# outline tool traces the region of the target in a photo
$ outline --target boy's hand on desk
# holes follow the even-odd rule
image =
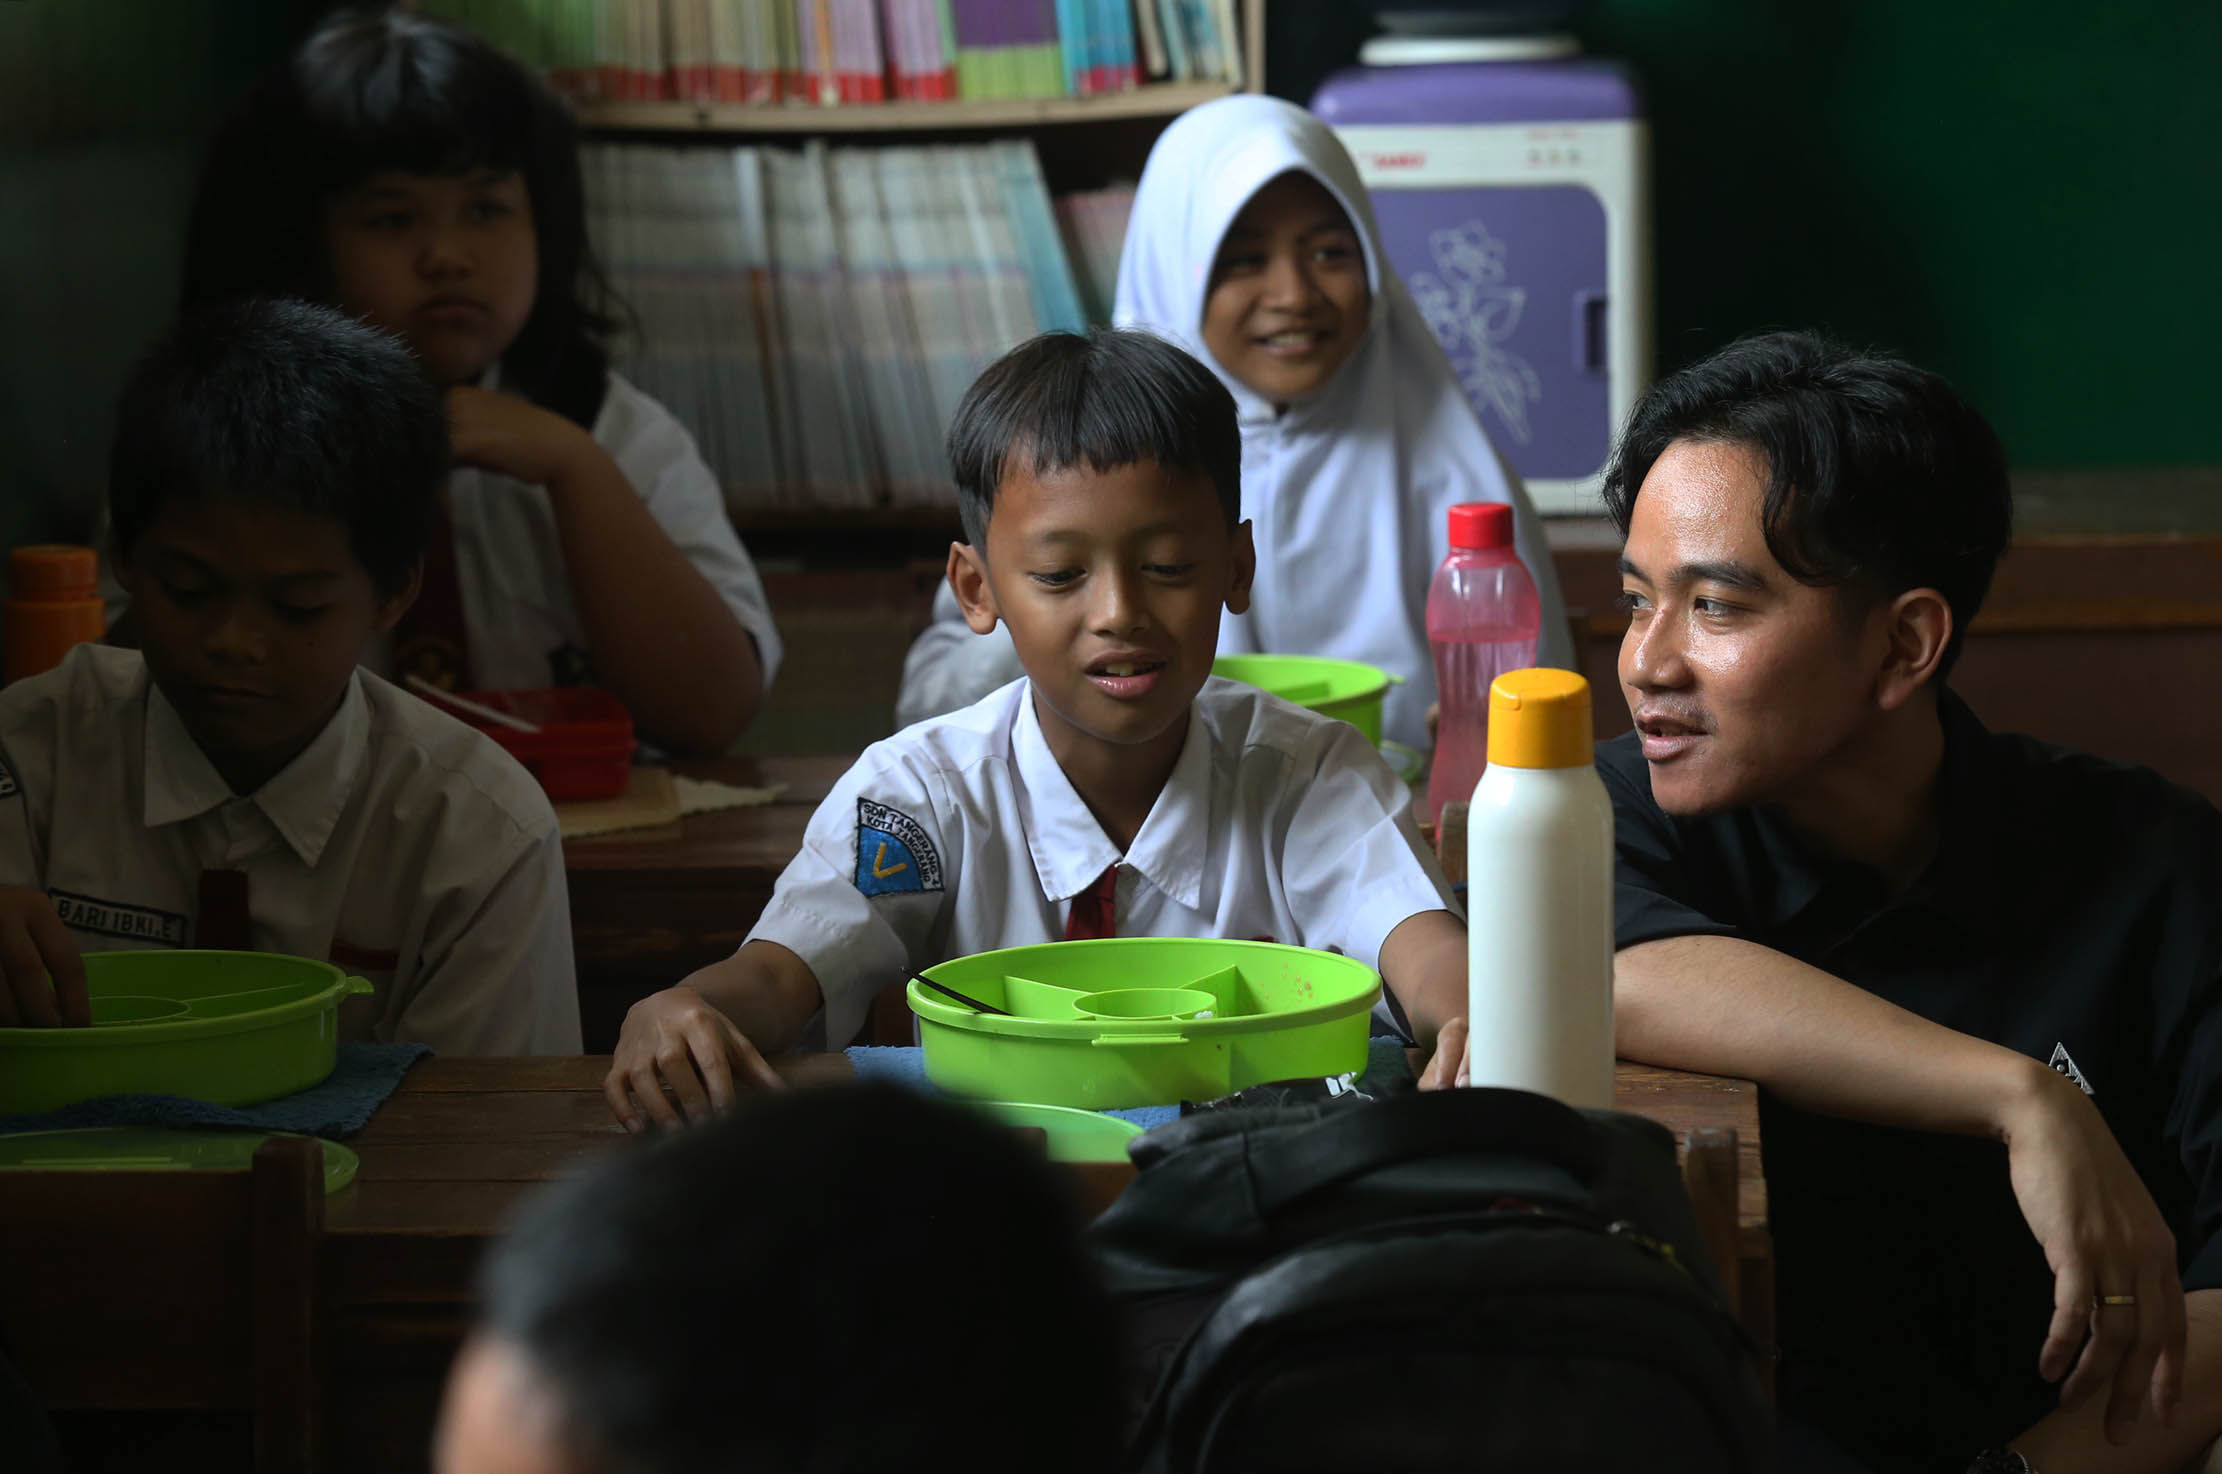
[[[671,1130],[731,1107],[740,1088],[786,1089],[786,1085],[751,1042],[724,1014],[692,988],[682,983],[642,999],[628,1010],[603,1092],[613,1111],[629,1131],[642,1131],[648,1119]]]
[[[584,453],[597,450],[590,436],[573,422],[518,396],[462,384],[446,391],[452,454],[456,463],[483,468],[532,485],[549,486]]]
[[[0,1027],[89,1025],[89,1011],[84,967],[77,947],[46,894],[30,887],[0,887]]]

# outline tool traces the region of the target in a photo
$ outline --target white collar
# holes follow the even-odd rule
[[[1035,709],[1031,682],[1021,682],[1012,743],[1026,811],[1020,816],[1045,899],[1062,903],[1089,887],[1111,864],[1123,864],[1140,872],[1156,889],[1194,911],[1207,909],[1203,890],[1210,833],[1214,741],[1201,708],[1193,704],[1181,752],[1127,853],[1122,856],[1093,816],[1049,748]]]
[[[337,824],[368,756],[369,718],[360,672],[352,676],[339,710],[303,751],[246,799],[261,811],[304,864],[314,866]],[[143,763],[144,821],[150,828],[191,819],[213,811],[238,798],[214,768],[157,685],[148,680]]]

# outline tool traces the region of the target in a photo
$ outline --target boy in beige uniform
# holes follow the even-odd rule
[[[143,652],[80,646],[55,670],[0,691],[0,1025],[83,1022],[82,950],[223,945],[328,959],[376,986],[341,1012],[343,1038],[422,1042],[454,1054],[576,1053],[580,1038],[560,841],[552,808],[528,774],[486,737],[355,666],[365,644],[395,621],[414,594],[425,529],[449,467],[440,399],[399,343],[323,308],[265,301],[198,315],[173,332],[139,368],[120,405],[109,487],[116,552],[139,622]]]

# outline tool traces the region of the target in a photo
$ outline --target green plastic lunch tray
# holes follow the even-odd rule
[[[1350,722],[1375,746],[1382,741],[1382,709],[1387,689],[1401,679],[1379,668],[1362,663],[1312,656],[1256,654],[1218,656],[1213,663],[1213,674],[1252,685],[1320,714]]]
[[[250,1171],[256,1150],[273,1133],[193,1128],[187,1129],[96,1127],[0,1135],[0,1173],[31,1171]],[[360,1159],[346,1145],[320,1140],[324,1193],[335,1193],[355,1179]]]
[[[949,1092],[992,1100],[1114,1109],[1212,1099],[1260,1082],[1353,1073],[1366,1066],[1370,1013],[1381,992],[1374,969],[1342,955],[1264,942],[1117,937],[1012,948],[951,960],[922,974],[1010,1017],[980,1013],[913,980],[906,989],[909,1006],[918,1017],[926,1072],[932,1083]]]
[[[246,952],[147,950],[87,954],[84,958],[92,1024],[83,1028],[0,1028],[0,1114],[37,1114],[98,1096],[140,1093],[177,1095],[226,1106],[251,1105],[321,1083],[334,1069],[338,1036],[337,1009],[344,999],[373,991],[371,984],[328,963],[297,957]]]

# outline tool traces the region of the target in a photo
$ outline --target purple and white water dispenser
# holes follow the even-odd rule
[[[1442,34],[1443,27],[1473,23],[1440,3],[1404,29],[1366,42],[1359,67],[1338,70],[1315,93],[1310,108],[1342,137],[1371,193],[1388,254],[1443,346],[1498,450],[1520,471],[1539,510],[1594,513],[1601,476],[1617,428],[1649,380],[1652,347],[1651,234],[1647,132],[1631,77],[1616,63],[1582,56],[1572,36],[1551,34]]]

